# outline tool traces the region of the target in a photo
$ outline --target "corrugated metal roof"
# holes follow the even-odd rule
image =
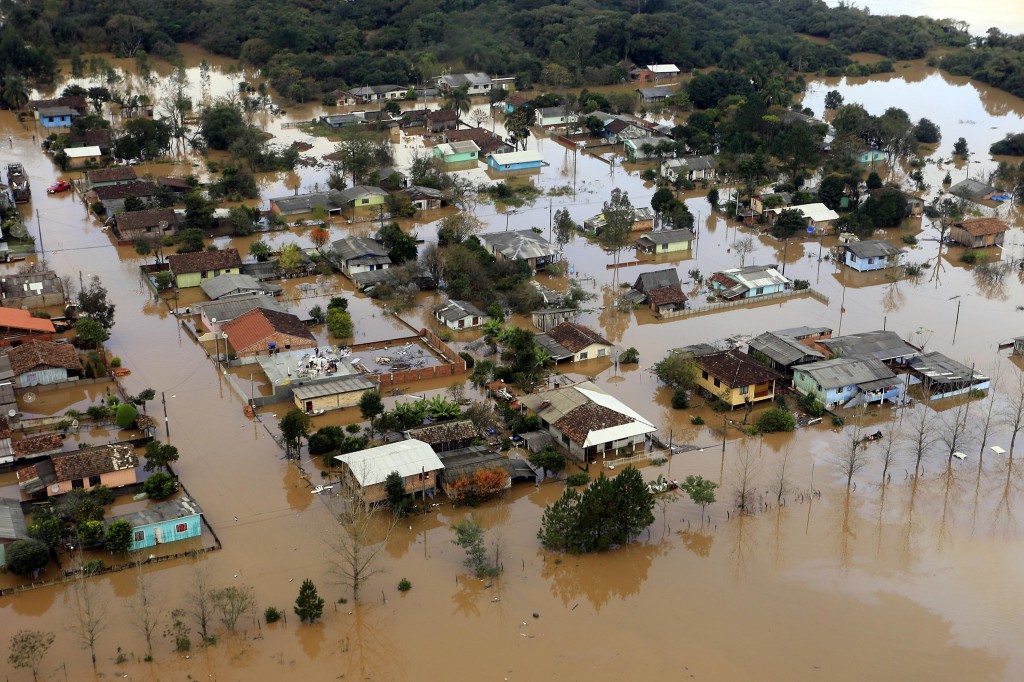
[[[970,382],[979,382],[988,381],[989,377],[938,352],[932,351],[911,359],[908,363],[913,370],[928,378],[930,383],[943,383],[958,384]]]
[[[255,293],[261,292],[274,293],[279,293],[283,290],[279,285],[263,283],[250,275],[229,273],[206,279],[200,283],[200,287],[208,297],[215,300],[239,290]]]
[[[901,250],[891,243],[883,240],[867,240],[849,243],[845,245],[845,249],[860,259],[886,257],[900,254]]]
[[[775,265],[752,265],[743,267],[719,271],[749,289],[753,289],[772,286],[784,285],[791,282],[777,270]]]
[[[24,515],[19,500],[8,498],[0,498],[0,539],[22,539],[27,537],[27,528]]]
[[[378,384],[363,376],[355,375],[302,386],[293,389],[293,393],[299,400],[304,400],[341,394],[374,389]]]
[[[224,300],[201,303],[193,306],[197,310],[204,313],[209,320],[223,323],[227,322],[257,308],[262,308],[282,312],[287,312],[287,308],[271,296],[257,294],[255,295],[245,295],[229,298]]]
[[[400,476],[405,477],[421,473],[423,471],[431,472],[445,469],[444,465],[428,443],[414,439],[410,439],[368,449],[336,456],[335,459],[346,464],[359,484],[364,487],[382,483],[392,471],[397,471]]]
[[[530,229],[517,231],[480,234],[478,238],[493,249],[501,253],[506,258],[510,260],[522,259],[526,260],[553,256],[558,253],[557,247],[542,236]]]
[[[788,366],[809,358],[824,358],[823,354],[798,341],[792,337],[776,333],[767,332],[747,342],[751,350],[760,352],[782,365]]]
[[[871,358],[883,361],[904,357],[918,355],[918,351],[909,345],[893,331],[876,330],[871,332],[867,332],[820,340],[819,343],[826,346],[835,355],[846,357]]]
[[[867,384],[878,381],[895,379],[895,374],[879,360],[864,358],[845,357],[821,362],[795,366],[793,372],[804,372],[825,390],[849,386]]]
[[[104,523],[108,525],[118,520],[124,520],[130,523],[134,529],[167,521],[190,517],[203,514],[202,510],[196,502],[186,497],[154,503],[145,509],[132,513],[106,519]]]

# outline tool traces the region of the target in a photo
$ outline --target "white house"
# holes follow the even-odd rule
[[[349,237],[335,241],[332,245],[337,263],[344,274],[350,278],[355,274],[360,273],[388,269],[392,263],[387,250],[381,243],[373,239],[360,237]]]
[[[567,360],[574,362],[584,361],[590,359],[608,357],[614,345],[598,333],[591,329],[573,322],[565,321],[535,336],[536,341],[543,349],[549,353],[556,362]]]
[[[487,323],[489,319],[485,313],[471,303],[466,301],[450,300],[434,307],[433,312],[436,319],[450,329],[457,330],[479,327]]]
[[[693,156],[666,160],[662,166],[662,173],[670,182],[674,182],[678,179],[694,181],[714,180],[716,176],[717,162],[712,156]]]
[[[843,264],[860,272],[879,270],[900,265],[903,260],[903,251],[887,241],[881,240],[867,240],[847,243],[841,247],[843,251]]]
[[[565,107],[559,106],[536,109],[535,117],[535,121],[537,125],[545,127],[552,126],[564,126],[578,123],[579,116]]]

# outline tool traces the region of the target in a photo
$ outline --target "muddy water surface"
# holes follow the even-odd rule
[[[974,35],[983,35],[989,28],[994,27],[1005,33],[1017,34],[1024,33],[1024,16],[1019,7],[995,0],[980,0],[969,2],[965,0],[863,0],[852,5],[866,9],[875,14],[894,15],[926,16],[936,19],[948,18],[968,23],[970,32]],[[837,6],[843,3],[839,0],[827,0],[828,5]]]
[[[263,424],[247,421],[228,382],[138,277],[139,258],[130,247],[117,248],[74,199],[41,191],[59,174],[31,143],[32,132],[4,113],[0,124],[17,138],[7,157],[24,162],[37,192],[27,211],[39,209],[48,260],[61,273],[101,276],[118,308],[110,349],[132,370],[127,389],[155,388],[166,400],[171,441],[183,454],[176,468],[225,545],[199,562],[215,586],[250,583],[264,606],[290,609],[301,580],[312,577],[328,601],[322,624],[245,625],[245,635],[220,632],[218,644],[181,656],[158,635],[152,664],[124,601],[136,592],[131,572],[119,573],[90,583],[107,607],[95,674],[69,623],[75,622],[73,590],[56,586],[0,599],[0,641],[21,627],[54,629],[59,639],[43,664],[44,679],[126,676],[136,679],[405,679],[644,679],[663,676],[716,680],[1021,678],[1024,592],[1017,575],[1023,548],[1017,519],[1022,507],[1020,466],[982,449],[986,445],[1010,446],[1006,426],[993,423],[984,444],[979,436],[985,408],[972,408],[969,458],[947,470],[942,444],[931,443],[922,479],[910,479],[909,445],[901,441],[888,486],[881,487],[881,444],[869,445],[870,458],[848,493],[834,461],[859,429],[908,434],[923,415],[938,435],[953,408],[853,413],[841,433],[823,425],[753,440],[702,405],[675,412],[648,368],[674,346],[801,324],[830,326],[845,333],[885,327],[989,371],[999,366],[1006,392],[1020,369],[996,353],[997,342],[1020,333],[1021,282],[1013,274],[993,288],[938,248],[931,225],[916,220],[889,235],[916,234],[921,240],[908,259],[933,265],[914,281],[843,272],[824,259],[833,241],[794,240],[786,246],[762,236],[746,262],[785,262],[787,277],[806,279],[831,302],[808,298],[668,321],[614,308],[620,285],[664,263],[608,270],[611,257],[579,237],[566,247],[565,258],[593,298],[580,318],[621,346],[640,349],[640,367],[615,367],[606,360],[572,365],[573,377],[593,379],[655,422],[662,437],[698,447],[660,466],[643,465],[644,477],[700,474],[722,484],[718,502],[702,512],[678,495],[665,496],[649,534],[628,548],[596,557],[563,557],[540,551],[535,535],[544,507],[561,493],[560,483],[516,487],[503,502],[477,511],[499,543],[503,577],[486,583],[467,576],[447,526],[467,512],[445,505],[399,525],[385,546],[384,572],[369,581],[361,605],[333,603],[342,593],[328,571],[328,545],[339,500],[308,493],[321,479],[319,462],[286,463],[267,429],[282,406],[266,409]],[[835,87],[876,114],[893,105],[941,124],[944,142],[933,156],[948,158],[951,142],[963,134],[975,151],[1020,126],[1023,102],[911,66],[905,79],[814,82],[806,102],[819,113],[822,93]],[[547,227],[550,211],[565,206],[578,221],[599,212],[612,186],[627,189],[636,204],[646,204],[654,192],[632,171],[568,151],[551,140],[532,140],[549,164],[531,180],[544,189],[569,184],[575,195],[543,198],[513,214],[483,203],[477,212],[491,229]],[[302,310],[340,291],[350,295],[359,342],[406,334],[408,326],[337,278],[312,277],[286,284],[285,300]],[[696,267],[704,274],[741,264],[731,245],[746,233],[720,215],[696,192],[684,196],[698,219],[699,240],[693,259],[669,260],[682,274]],[[166,611],[185,606],[195,570],[185,561],[146,569]],[[326,166],[263,177],[264,197],[315,186],[326,178]],[[334,144],[279,125],[317,115],[323,108],[313,104],[264,123],[281,141],[314,140],[313,157],[330,151]],[[757,514],[744,518],[732,513],[737,484],[745,478],[757,492]],[[401,317],[416,327],[427,324],[435,294],[425,294]],[[214,62],[210,89],[234,87],[223,62]],[[311,244],[302,230],[266,236],[273,243]],[[317,425],[358,421],[354,409],[317,417]],[[339,222],[331,226],[332,239],[373,229]],[[401,159],[424,146],[418,137],[402,136]],[[434,240],[436,218],[406,227]],[[995,166],[981,153],[969,169],[972,177]],[[446,383],[416,384],[416,394],[440,394]],[[929,182],[936,191],[943,171],[929,164]],[[185,154],[173,169],[191,169],[198,160]],[[247,248],[247,240],[220,238],[216,243]],[[414,585],[405,595],[394,588],[403,576]],[[541,275],[538,281],[554,289],[567,283]],[[188,53],[195,84],[200,53]],[[1024,243],[1016,226],[1007,242]]]

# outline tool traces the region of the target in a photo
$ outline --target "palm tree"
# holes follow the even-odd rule
[[[451,90],[445,94],[445,107],[464,114],[470,110],[471,100],[467,87],[459,87]]]
[[[28,86],[25,80],[22,76],[15,74],[9,74],[3,78],[3,88],[0,97],[5,107],[12,110],[18,110],[23,108],[29,101],[29,91]]]

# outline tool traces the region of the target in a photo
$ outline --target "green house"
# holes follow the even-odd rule
[[[433,157],[442,159],[445,163],[450,164],[464,162],[473,162],[478,161],[480,149],[476,143],[470,140],[461,141],[439,144],[433,148]]]
[[[175,283],[178,288],[184,288],[197,287],[204,280],[225,274],[240,274],[241,259],[237,250],[232,247],[214,251],[204,251],[172,255],[167,258],[170,270],[175,279]]]

